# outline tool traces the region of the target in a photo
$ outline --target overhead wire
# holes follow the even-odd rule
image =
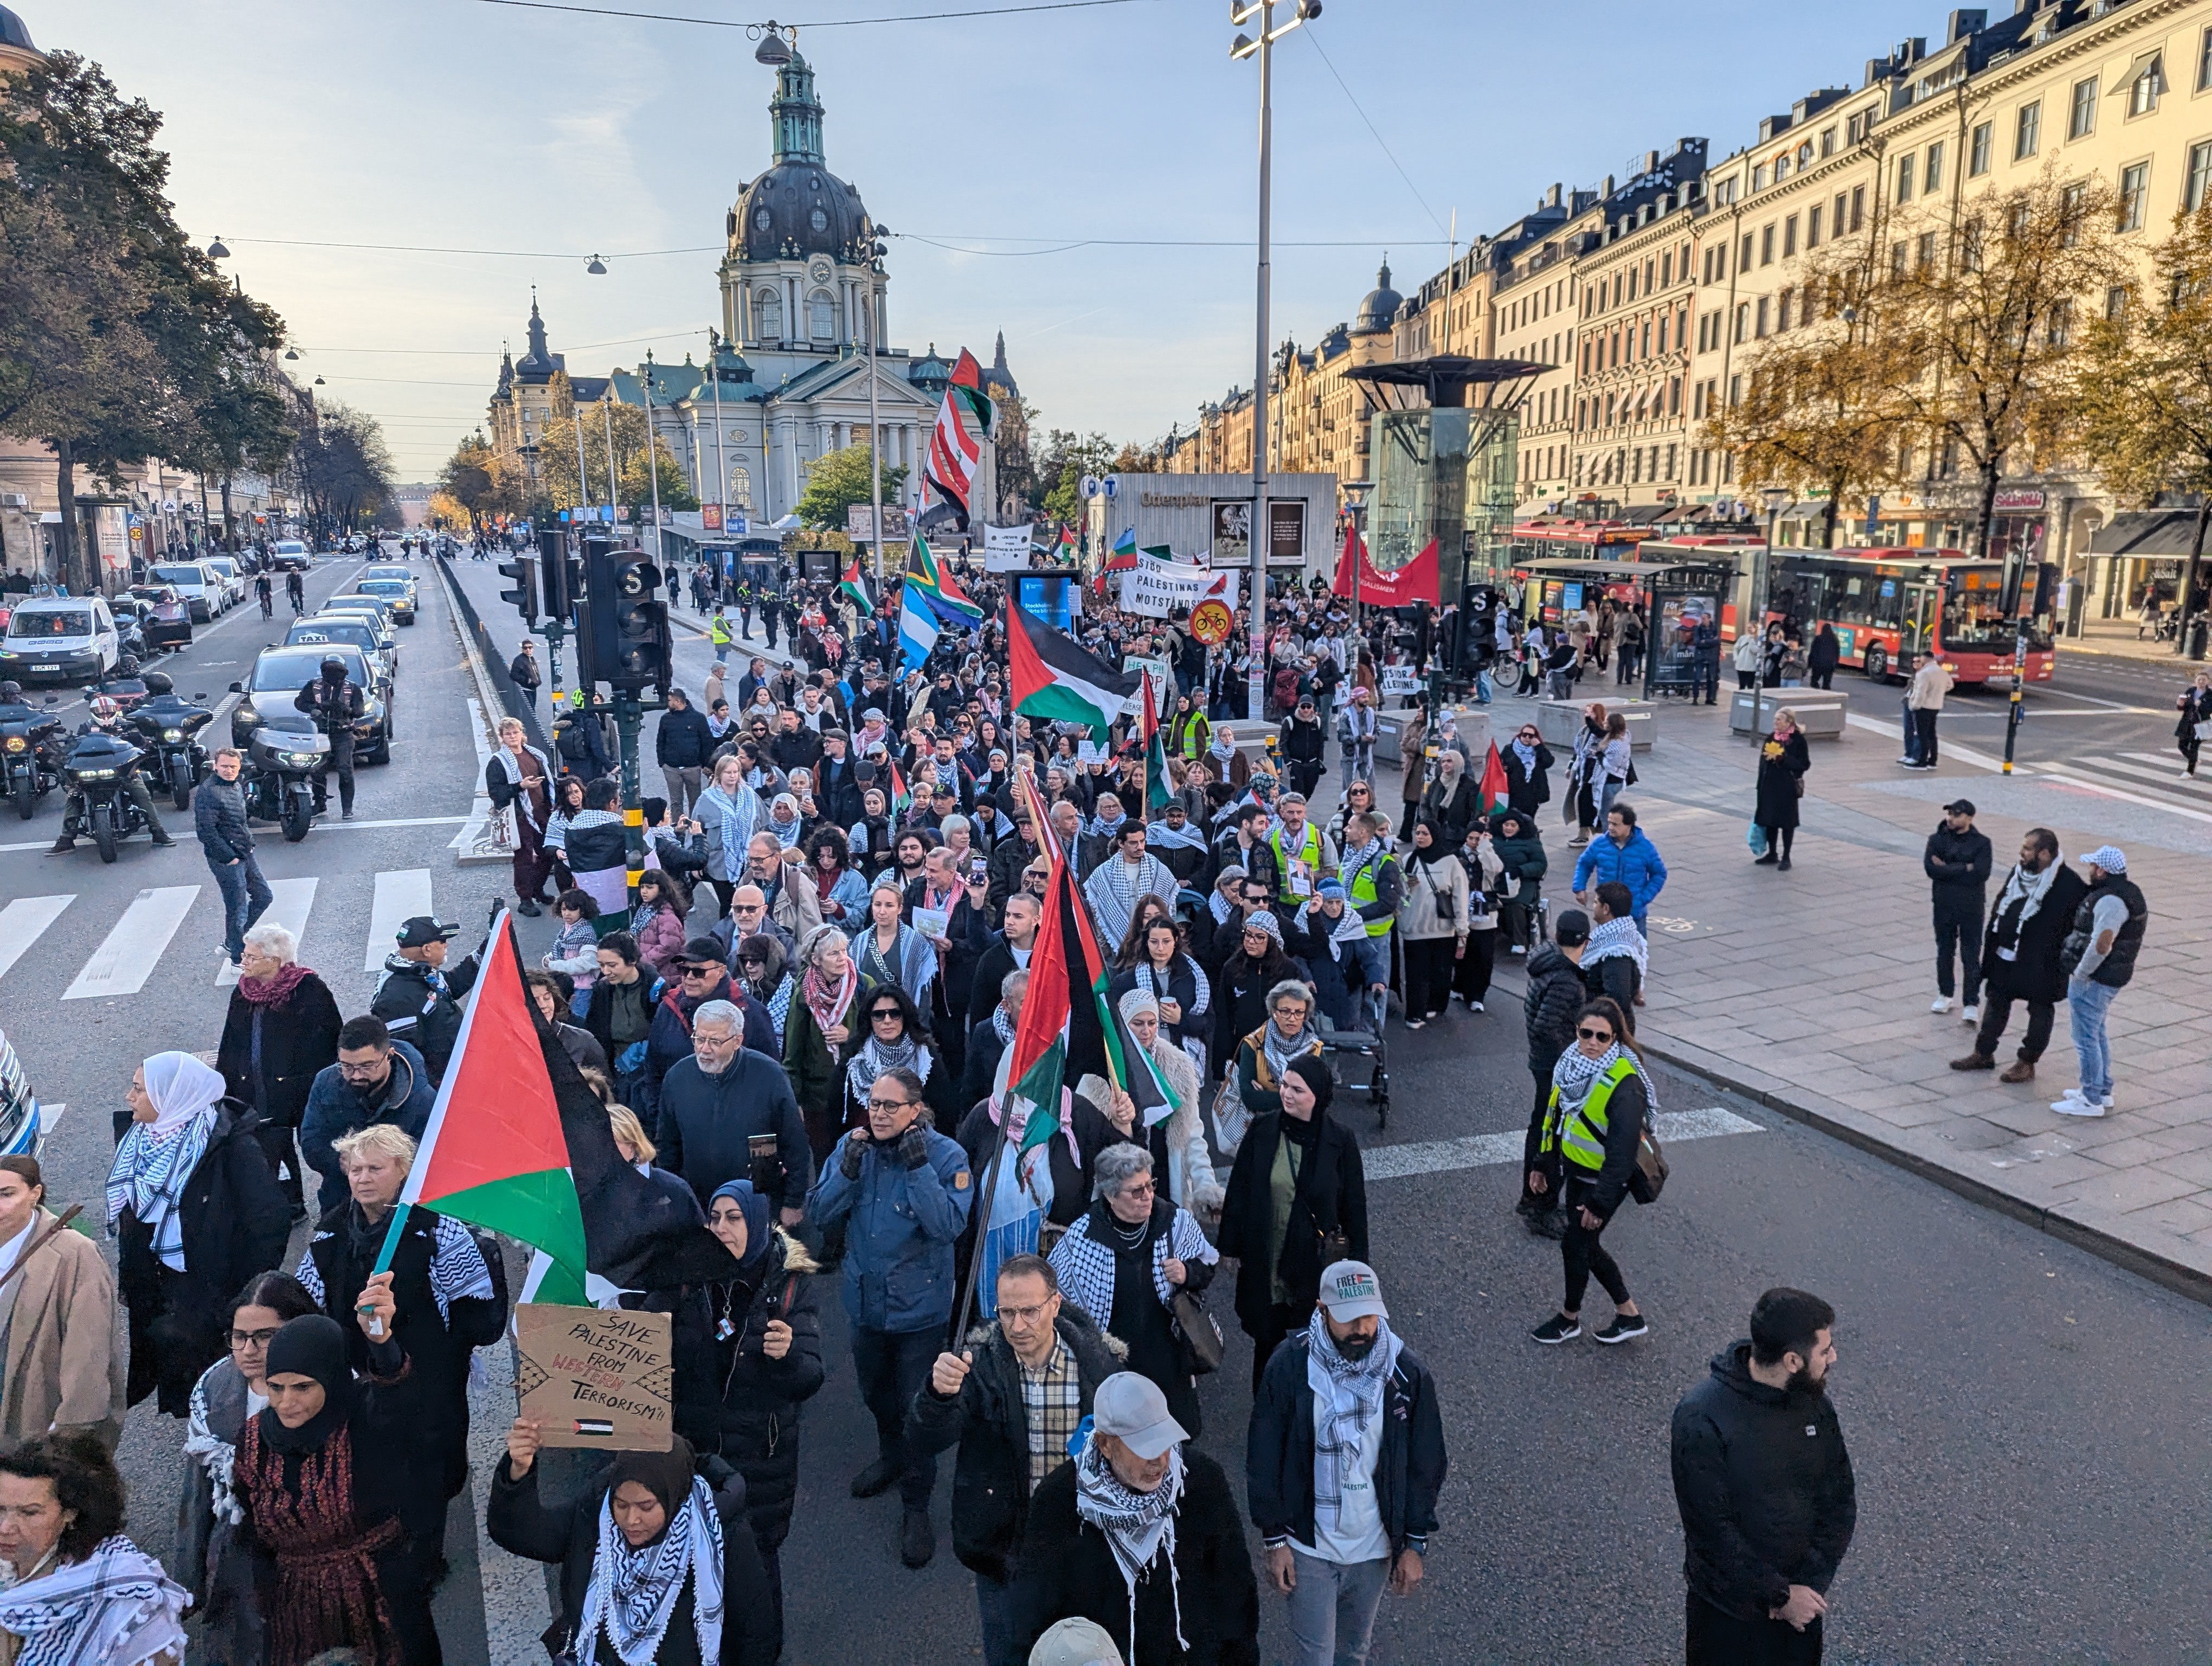
[[[1304,37],[1311,44],[1356,112],[1408,189],[1441,232],[1447,229],[1443,222],[1435,212],[1375,125],[1322,45],[1316,31],[1310,28],[1301,31]]]
[[[1034,3],[878,17],[829,20],[789,24],[789,27],[816,29],[977,18],[1087,9],[1137,3],[1153,3],[1155,0],[1038,0]],[[522,9],[756,31],[762,26],[751,21],[663,14],[563,3],[560,0],[480,0],[483,3]]]

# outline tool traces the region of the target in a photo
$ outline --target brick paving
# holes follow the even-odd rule
[[[1840,740],[1815,742],[1790,873],[1753,866],[1746,842],[1753,770],[1749,741],[1727,736],[1718,708],[1667,707],[1631,798],[1668,866],[1670,879],[1652,910],[1652,978],[1638,1034],[1662,1055],[2203,1296],[2212,1292],[2212,947],[2202,915],[2212,818],[2173,814],[2030,776],[2003,780],[1953,759],[1935,775],[1908,775],[1893,765],[1895,738],[1854,722]],[[2100,1121],[2061,1117],[2048,1104],[2078,1081],[2064,1007],[2033,1082],[2008,1086],[1990,1073],[1952,1073],[1947,1061],[1968,1052],[1972,1032],[1953,1013],[1930,1013],[1935,982],[1929,890],[1918,854],[1946,800],[1963,793],[1983,807],[1977,824],[1993,839],[2000,875],[2029,825],[2052,826],[2069,860],[2107,841],[2122,845],[2153,912],[2136,975],[2111,1012],[2117,1108]],[[1547,818],[1555,909],[1563,905],[1571,857],[1558,821]],[[2026,1018],[2017,1006],[1999,1060],[2008,1063]]]

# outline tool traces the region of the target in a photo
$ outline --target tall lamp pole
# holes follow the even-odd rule
[[[1259,19],[1258,40],[1238,33],[1231,45],[1233,61],[1258,56],[1260,83],[1255,343],[1255,366],[1252,430],[1253,459],[1252,518],[1249,533],[1250,556],[1248,721],[1263,721],[1266,647],[1266,581],[1268,532],[1267,502],[1267,435],[1271,273],[1272,46],[1281,37],[1322,12],[1320,0],[1232,0],[1232,27]],[[1277,4],[1291,4],[1291,17],[1278,28],[1273,19]]]
[[[1750,727],[1752,742],[1755,748],[1763,743],[1763,702],[1765,642],[1772,554],[1780,511],[1791,499],[1791,493],[1780,488],[1768,487],[1762,494],[1768,514],[1765,544],[1754,558],[1751,598],[1753,622],[1759,642],[1760,663],[1754,672],[1753,702]]]
[[[865,307],[867,323],[868,383],[870,416],[869,458],[871,471],[871,543],[874,573],[879,593],[885,580],[882,546],[882,467],[878,453],[881,432],[879,417],[878,378],[879,350],[876,290],[873,280],[876,261],[887,252],[878,239],[884,229],[864,216],[860,230],[867,279]]]

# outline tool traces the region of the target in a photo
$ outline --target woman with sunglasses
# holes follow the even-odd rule
[[[955,1122],[960,1111],[955,1073],[943,1067],[932,1037],[911,999],[896,984],[865,988],[856,1010],[861,1024],[845,1052],[842,1081],[841,1131],[866,1126],[869,1091],[883,1072],[896,1067],[910,1071],[923,1082],[925,1102],[943,1122]]]
[[[1555,764],[1554,755],[1542,740],[1534,723],[1522,723],[1510,743],[1500,752],[1500,761],[1508,781],[1507,805],[1534,818],[1540,806],[1551,800],[1552,792],[1547,773]]]
[[[1626,1195],[1636,1169],[1640,1134],[1655,1103],[1620,1007],[1608,998],[1586,1003],[1576,1018],[1575,1040],[1554,1066],[1551,1098],[1528,1187],[1539,1195],[1558,1194],[1565,1212],[1565,1230],[1562,1240],[1565,1294],[1559,1311],[1531,1331],[1532,1339],[1542,1345],[1559,1345],[1581,1335],[1580,1308],[1589,1279],[1594,1274],[1616,1306],[1614,1320],[1595,1335],[1600,1343],[1619,1344],[1645,1335],[1649,1329],[1616,1263],[1601,1243],[1601,1234]]]
[[[202,1623],[202,1642],[210,1659],[244,1663],[263,1660],[265,1648],[251,1544],[236,1530],[240,1511],[231,1486],[236,1451],[246,1420],[267,1406],[267,1347],[287,1322],[321,1310],[296,1278],[272,1271],[256,1275],[232,1301],[223,1331],[229,1352],[204,1371],[191,1393],[181,1501],[168,1565],[193,1596],[191,1613]]]
[[[1345,847],[1346,824],[1351,816],[1371,812],[1376,807],[1376,798],[1371,782],[1361,778],[1350,782],[1340,796],[1339,807],[1327,830],[1330,842],[1340,852]]]

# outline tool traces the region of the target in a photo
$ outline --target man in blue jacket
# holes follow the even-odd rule
[[[826,1161],[808,1201],[808,1213],[820,1231],[847,1221],[843,1294],[852,1327],[851,1344],[860,1392],[878,1428],[879,1457],[852,1481],[853,1496],[868,1499],[900,1484],[904,1512],[901,1536],[901,1559],[909,1568],[927,1566],[935,1547],[928,1511],[937,1472],[936,1456],[909,1447],[903,1436],[906,1414],[929,1375],[951,1319],[955,1295],[954,1243],[963,1231],[973,1202],[972,1177],[961,1146],[928,1126],[921,1079],[906,1068],[892,1068],[876,1078],[868,1095],[868,1127],[854,1129]]]
[[[430,1075],[421,1053],[409,1043],[393,1038],[383,1018],[366,1014],[346,1022],[338,1033],[337,1062],[319,1071],[310,1088],[298,1135],[301,1155],[320,1177],[318,1219],[347,1201],[351,1195],[342,1162],[333,1149],[334,1140],[374,1122],[391,1122],[420,1142],[436,1098]]]
[[[1395,1595],[1412,1595],[1423,1578],[1427,1536],[1437,1526],[1436,1504],[1448,1468],[1437,1387],[1425,1365],[1391,1332],[1375,1271],[1364,1262],[1342,1261],[1322,1272],[1318,1305],[1304,1333],[1286,1338],[1268,1362],[1257,1390],[1248,1433],[1248,1490],[1253,1521],[1263,1539],[1268,1582],[1288,1599],[1285,1618],[1300,1666],[1365,1658],[1385,1583]]]
[[[1615,880],[1628,886],[1632,903],[1632,917],[1648,939],[1647,911],[1667,882],[1667,869],[1654,844],[1637,825],[1637,813],[1633,806],[1616,801],[1607,815],[1606,836],[1585,847],[1574,871],[1572,887],[1577,899],[1589,905],[1597,884]]]

